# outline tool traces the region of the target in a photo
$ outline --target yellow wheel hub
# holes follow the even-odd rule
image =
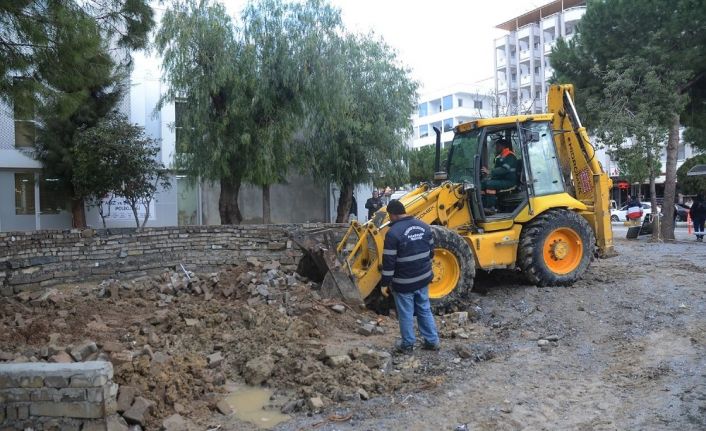
[[[583,257],[583,246],[582,241],[578,233],[570,228],[560,228],[551,232],[547,237],[544,244],[543,251],[544,260],[547,267],[553,272],[559,274],[567,274],[575,270],[579,265]]]
[[[444,297],[451,293],[457,285],[461,275],[461,269],[459,261],[451,251],[441,248],[434,249],[434,257],[432,262],[433,278],[429,286],[429,294],[430,298],[436,299]]]

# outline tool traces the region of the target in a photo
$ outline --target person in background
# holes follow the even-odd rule
[[[382,278],[381,283],[385,294],[391,287],[400,327],[401,340],[396,344],[395,349],[399,353],[412,353],[415,344],[414,315],[416,315],[418,327],[424,341],[423,348],[429,350],[439,350],[440,343],[429,299],[429,284],[433,278],[432,262],[434,246],[434,241],[431,229],[426,223],[406,214],[405,206],[398,200],[392,199],[386,208],[391,222],[384,241]]]
[[[349,212],[349,221],[356,220],[358,219],[357,209],[358,211],[357,202],[354,194],[352,197],[351,204]]]
[[[368,209],[368,220],[372,219],[375,212],[382,208],[383,204],[382,200],[379,198],[379,194],[377,190],[372,191],[372,197],[366,201],[365,208]]]
[[[705,234],[704,227],[706,223],[706,202],[702,193],[699,193],[694,200],[692,205],[690,209],[690,215],[692,219],[693,224],[697,242],[702,242]]]

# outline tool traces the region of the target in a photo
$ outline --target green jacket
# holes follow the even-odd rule
[[[500,180],[511,181],[516,184],[517,182],[517,175],[518,159],[509,149],[506,153],[505,151],[495,157],[493,169],[491,171],[491,179],[496,180]]]

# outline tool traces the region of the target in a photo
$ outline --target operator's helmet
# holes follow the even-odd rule
[[[501,137],[494,141],[496,146],[499,145],[508,148],[512,147],[511,146],[510,142],[506,139]]]

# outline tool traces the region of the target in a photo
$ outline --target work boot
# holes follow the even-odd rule
[[[430,343],[426,341],[424,341],[422,348],[425,350],[438,351],[440,350],[440,343]]]
[[[394,347],[394,352],[397,354],[412,354],[414,349],[414,345],[403,345],[401,340],[397,340]]]

